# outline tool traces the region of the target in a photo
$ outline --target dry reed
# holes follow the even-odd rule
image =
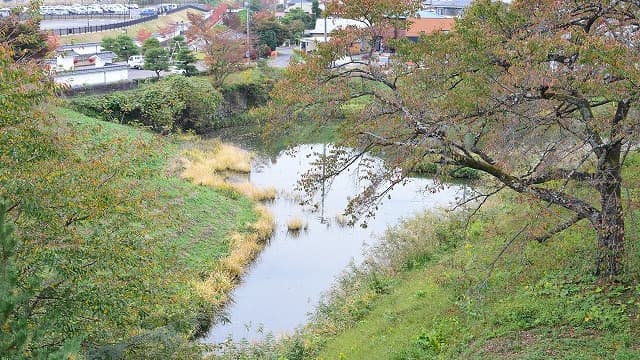
[[[296,232],[307,228],[307,224],[300,218],[298,217],[294,217],[289,220],[287,224],[288,230],[292,232]]]

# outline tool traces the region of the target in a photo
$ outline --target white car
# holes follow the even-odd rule
[[[128,61],[127,61],[129,68],[142,69],[144,68],[144,57],[141,55],[134,55],[129,57]]]
[[[178,74],[183,75],[186,73],[185,69],[181,69],[176,66],[170,66],[167,71],[168,72],[172,74]]]
[[[87,8],[87,12],[90,14],[102,14],[104,11],[100,5],[95,4],[93,5],[88,5]]]

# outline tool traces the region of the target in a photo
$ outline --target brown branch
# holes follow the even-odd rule
[[[73,216],[68,218],[65,222],[64,227],[67,227],[76,222],[88,219],[91,216],[89,215],[84,215],[79,217]]]
[[[555,235],[567,229],[584,218],[579,215],[575,215],[570,219],[566,221],[555,226],[555,227],[548,231],[543,235],[537,237],[533,239],[539,243],[543,243],[545,242]]]
[[[586,172],[580,172],[572,170],[560,169],[553,169],[542,174],[525,179],[521,182],[525,185],[532,185],[545,183],[551,181],[568,179],[566,180],[582,181],[591,182],[595,180],[595,174]]]
[[[454,153],[449,155],[456,163],[462,165],[482,171],[492,176],[505,185],[517,192],[532,195],[546,202],[563,207],[585,218],[590,219],[593,223],[597,222],[600,212],[590,204],[582,200],[569,195],[563,192],[539,187],[532,186],[525,181],[514,176],[506,172],[498,167],[477,159],[473,157],[465,156],[459,153]]]

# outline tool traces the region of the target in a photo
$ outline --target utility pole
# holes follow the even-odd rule
[[[250,0],[246,0],[246,36],[247,46],[246,57],[249,61],[250,57],[250,51],[251,47],[250,36]]]
[[[326,192],[326,143],[323,143],[323,147],[322,170],[322,192],[321,197],[322,195],[321,204],[321,223],[326,223],[327,221],[324,216],[324,212]],[[324,2],[325,6],[324,17],[324,43],[327,44],[327,21],[326,4],[326,0]]]
[[[325,9],[323,10],[324,16],[324,41],[326,44],[327,40],[327,17],[326,4],[326,0],[324,2],[324,7]]]

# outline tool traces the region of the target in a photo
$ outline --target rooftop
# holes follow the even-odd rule
[[[412,23],[407,31],[406,36],[409,37],[418,37],[422,34],[428,34],[433,32],[442,31],[450,31],[453,27],[455,23],[455,19],[451,18],[411,18],[408,20]]]

